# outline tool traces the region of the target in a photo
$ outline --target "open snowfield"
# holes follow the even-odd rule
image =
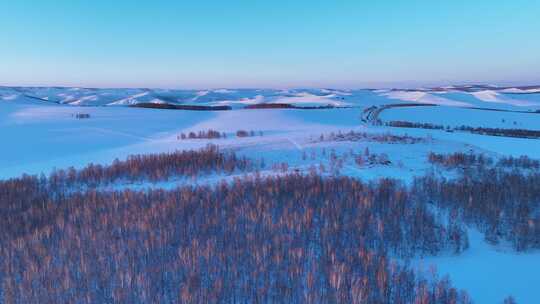
[[[475,147],[442,138],[437,144],[433,141],[412,145],[390,144],[356,142],[352,143],[314,142],[321,134],[354,131],[377,133],[387,133],[391,129],[380,127],[376,128],[359,123],[360,111],[355,108],[310,110],[243,110],[218,112],[198,111],[178,111],[143,109],[120,107],[79,107],[56,105],[21,105],[12,103],[3,106],[0,136],[8,139],[11,149],[2,151],[0,175],[4,178],[18,176],[24,173],[35,174],[69,166],[82,167],[89,163],[109,163],[116,158],[124,158],[131,154],[159,152],[198,148],[214,142],[223,148],[233,149],[249,156],[266,157],[269,162],[292,162],[292,156],[301,157],[303,151],[315,150],[322,157],[322,149],[333,150],[342,154],[352,149],[356,152],[361,152],[367,147],[375,153],[387,153],[392,160],[403,162],[408,176],[418,171],[430,151],[442,152],[475,149]],[[209,140],[201,139],[177,140],[179,133],[212,129],[231,134],[241,129],[263,132],[263,136]],[[427,133],[420,130],[400,130],[395,133],[426,137]],[[374,168],[373,172],[363,172],[370,176],[384,176],[388,173],[377,174],[377,170],[394,171],[388,168]],[[76,119],[72,116],[78,113],[90,113],[91,119]],[[318,157],[315,162],[304,162],[303,166],[321,163]]]
[[[253,90],[249,91],[219,90],[184,93],[186,103],[227,104],[243,105],[262,102],[313,105],[354,106],[347,108],[306,110],[300,109],[233,110],[221,112],[141,109],[123,106],[80,106],[90,103],[124,105],[136,102],[155,94],[136,89],[126,91],[112,90],[96,92],[89,89],[24,89],[14,90],[4,88],[0,93],[0,136],[5,144],[0,151],[0,175],[2,179],[28,174],[49,173],[53,168],[82,167],[90,163],[109,163],[116,158],[124,159],[131,154],[136,154],[201,148],[211,143],[254,159],[263,159],[266,163],[266,174],[273,174],[271,165],[287,162],[291,169],[307,172],[314,166],[330,166],[332,153],[344,161],[338,173],[367,180],[385,177],[393,177],[409,182],[415,176],[423,175],[431,170],[427,160],[428,153],[478,152],[494,157],[509,155],[540,158],[540,140],[489,136],[433,130],[393,128],[371,125],[360,121],[362,110],[370,106],[406,102],[435,103],[447,106],[396,108],[383,111],[380,118],[384,121],[399,120],[455,126],[461,125],[540,130],[540,114],[467,109],[462,106],[479,106],[526,111],[537,110],[540,103],[538,92],[507,88],[494,94],[485,91],[407,92],[361,90],[355,91],[275,91]],[[470,230],[471,248],[461,256],[427,257],[421,264],[436,264],[441,275],[448,274],[458,287],[468,290],[477,303],[496,303],[509,294],[515,296],[519,303],[540,303],[540,294],[536,286],[540,285],[540,254],[536,252],[520,254],[487,245],[479,233]],[[418,143],[390,143],[370,141],[346,141],[319,140],[320,135],[352,131],[374,134],[390,133],[421,138]],[[356,166],[353,155],[364,153],[367,147],[372,154],[386,154],[390,161],[389,165]],[[215,129],[228,135],[226,139],[178,139],[179,133]],[[238,130],[256,131],[256,137],[237,138],[234,133]],[[76,119],[75,114],[91,114],[89,119]],[[21,94],[33,93],[42,100],[25,97]],[[158,91],[164,96],[172,96],[170,91]],[[490,291],[482,287],[484,282],[491,285]],[[54,99],[60,103],[44,101]],[[216,181],[209,177],[208,182]]]
[[[470,246],[466,252],[458,256],[447,256],[431,257],[415,261],[416,268],[427,271],[431,265],[435,265],[440,275],[448,274],[454,283],[459,287],[467,289],[476,303],[501,303],[500,299],[512,294],[519,303],[537,303],[540,296],[540,292],[537,287],[539,282],[538,274],[540,270],[540,252],[517,254],[510,249],[502,246],[495,247],[488,244],[483,240],[483,234],[471,228],[468,233]],[[486,284],[490,285],[489,289],[485,288]]]
[[[5,101],[0,109],[1,121],[0,135],[10,143],[10,148],[2,150],[0,176],[5,177],[17,176],[23,173],[35,174],[69,166],[81,167],[89,163],[107,163],[116,158],[123,158],[131,154],[170,151],[202,147],[211,141],[225,147],[234,148],[249,154],[250,150],[291,150],[300,156],[301,150],[311,147],[310,138],[333,132],[361,131],[379,133],[391,132],[397,134],[407,134],[419,137],[433,137],[433,142],[411,145],[405,149],[399,145],[381,145],[388,148],[380,150],[395,160],[401,160],[405,165],[416,156],[411,165],[414,173],[425,159],[425,155],[431,151],[447,152],[477,150],[503,155],[527,155],[540,158],[540,141],[527,139],[485,136],[472,134],[452,133],[434,130],[402,129],[368,126],[360,122],[360,110],[355,108],[312,110],[244,110],[217,112],[199,111],[177,111],[142,109],[123,107],[79,107],[43,104],[19,104]],[[431,107],[394,109],[383,112],[383,119],[408,119],[421,122],[443,122],[449,125],[471,124],[475,126],[489,123],[497,127],[502,127],[516,120],[519,127],[532,127],[540,125],[534,119],[537,114],[527,114],[469,110],[455,108]],[[252,138],[213,140],[176,140],[181,132],[214,129],[231,134],[241,129],[262,131],[265,136]],[[78,113],[90,113],[91,119],[79,120],[72,116]],[[363,149],[366,143],[353,143],[348,148]],[[278,154],[271,158],[283,162],[289,159]],[[370,144],[370,148],[378,152],[377,144]],[[334,144],[325,143],[330,150]],[[505,117],[506,123],[502,122],[501,117]]]

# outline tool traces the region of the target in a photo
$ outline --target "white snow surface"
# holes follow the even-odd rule
[[[536,106],[540,105],[540,103],[525,101],[519,100],[515,100],[511,98],[502,95],[494,91],[490,90],[481,91],[470,93],[475,97],[482,101],[487,102],[499,103],[513,105],[519,107]]]
[[[426,258],[415,262],[417,269],[428,270],[431,264],[435,266],[440,275],[449,275],[453,283],[460,288],[465,288],[476,303],[502,303],[502,299],[512,294],[518,303],[539,303],[540,291],[537,287],[540,282],[538,275],[540,271],[540,252],[515,253],[512,249],[501,246],[495,247],[486,243],[481,233],[474,229],[469,229],[468,233],[469,237],[470,247],[466,252],[456,256],[443,256]]]

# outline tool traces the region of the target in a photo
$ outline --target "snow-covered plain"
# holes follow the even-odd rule
[[[415,176],[422,175],[432,170],[426,159],[429,152],[446,153],[461,151],[474,151],[495,157],[507,155],[527,155],[540,159],[540,140],[498,137],[430,130],[393,128],[369,125],[361,121],[362,110],[368,107],[399,103],[436,103],[444,106],[429,107],[393,108],[382,112],[381,120],[404,120],[454,126],[463,125],[505,128],[518,128],[540,130],[540,114],[467,109],[463,107],[484,107],[526,112],[540,110],[540,93],[534,89],[490,88],[496,94],[486,93],[486,88],[463,88],[451,87],[434,90],[330,90],[326,89],[290,90],[205,90],[94,89],[72,88],[5,88],[0,88],[0,136],[5,144],[0,151],[0,179],[29,174],[49,173],[53,168],[82,167],[91,162],[107,164],[116,158],[122,159],[131,154],[148,153],[200,148],[212,143],[254,159],[264,159],[267,165],[265,174],[272,174],[271,165],[287,162],[291,168],[306,172],[313,166],[329,165],[331,152],[343,158],[344,164],[339,173],[363,179],[394,177],[409,182]],[[463,255],[426,258],[423,264],[436,264],[442,276],[447,273],[459,288],[467,289],[478,303],[495,303],[511,293],[521,303],[540,303],[540,295],[534,287],[540,285],[540,253],[517,254],[486,245],[481,236],[471,231],[471,249]],[[352,130],[359,132],[405,134],[422,138],[421,142],[413,144],[364,141],[319,141],[320,135]],[[124,106],[141,102],[158,102],[215,105],[234,105],[234,110],[221,112],[160,110],[135,108]],[[300,109],[244,110],[242,106],[256,103],[289,103],[297,105],[319,105],[352,106],[345,108],[306,110]],[[364,152],[367,147],[372,154],[387,154],[391,164],[360,167],[354,163],[353,155]],[[229,134],[227,139],[203,139],[177,140],[181,132],[208,130],[213,129]],[[238,138],[233,134],[240,129],[262,132],[262,136]],[[91,114],[89,119],[76,119],[75,114]],[[482,287],[487,282],[496,288],[488,290]],[[211,182],[217,178],[209,177],[206,181]]]

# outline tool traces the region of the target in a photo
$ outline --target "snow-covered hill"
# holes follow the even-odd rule
[[[0,87],[0,101],[13,102],[43,102],[81,106],[126,106],[142,103],[163,103],[187,105],[221,106],[226,105],[235,108],[242,108],[247,105],[270,103],[285,103],[297,106],[364,106],[384,104],[417,102],[451,106],[505,109],[536,110],[540,109],[540,86],[518,87],[500,87],[481,85],[469,86],[453,86],[433,88],[373,90],[369,89],[343,90],[325,89],[222,89],[200,90],[156,89],[141,88],[115,89],[51,87]]]

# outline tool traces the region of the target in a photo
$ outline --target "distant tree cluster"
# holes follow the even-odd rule
[[[335,133],[333,132],[327,135],[321,134],[319,137],[318,141],[359,141],[372,141],[384,143],[415,144],[426,140],[424,138],[414,137],[406,135],[397,135],[388,133],[382,134],[369,133],[361,132],[356,132],[351,130],[351,131],[345,133],[339,132]]]
[[[458,131],[484,135],[495,136],[509,137],[526,138],[536,139],[540,138],[540,131],[536,130],[518,129],[487,128],[483,127],[474,127],[462,125],[463,126],[453,127],[440,125],[428,123],[422,123],[403,121],[390,121],[385,123],[386,126],[394,127],[409,128],[433,129],[436,130],[446,130],[447,132],[451,132]]]
[[[428,161],[433,164],[440,165],[449,168],[469,167],[474,166],[487,166],[493,164],[493,159],[485,156],[481,154],[468,153],[458,152],[451,154],[439,154],[430,152],[428,155]]]
[[[340,175],[341,170],[346,166],[349,160],[360,168],[382,165],[387,166],[392,164],[392,162],[386,153],[381,153],[379,154],[370,152],[369,148],[367,147],[362,151],[358,152],[351,149],[349,151],[339,154],[333,148],[328,152],[324,147],[321,151],[322,157],[327,160],[326,164],[321,161],[317,167],[312,163],[309,169],[309,172],[324,175],[328,173],[333,176]],[[312,162],[316,161],[318,156],[316,150],[313,149],[309,152],[305,150],[302,151],[302,160],[305,161],[309,158]],[[277,163],[271,167],[276,171],[287,172],[289,167],[287,163]]]
[[[262,136],[263,134],[262,130],[257,133],[256,132],[252,130],[250,131],[243,130],[239,130],[237,131],[236,132],[236,136],[241,138],[244,137],[252,137],[257,135]]]
[[[394,127],[407,128],[418,128],[425,129],[444,130],[446,126],[434,124],[428,123],[418,123],[406,121],[390,121],[385,123],[386,126]]]
[[[176,139],[183,139],[181,140],[188,139],[214,139],[227,138],[227,137],[226,133],[222,133],[218,131],[211,129],[210,129],[206,131],[200,131],[196,133],[197,132],[182,133],[176,137],[178,138]]]
[[[371,153],[370,152],[368,148],[366,148],[363,154],[361,154],[355,155],[355,162],[358,166],[362,167],[368,165],[368,166],[379,165],[390,165],[391,163],[390,159],[386,153],[377,154]]]
[[[182,133],[176,137],[178,140],[193,139],[216,139],[227,138],[227,134],[223,132],[220,132],[212,129],[208,129],[210,130],[196,132]],[[262,136],[263,132],[262,131],[256,132],[252,130],[250,131],[243,130],[239,130],[235,132],[236,136],[241,138],[244,137]]]
[[[86,113],[76,113],[75,116],[76,119],[86,119],[90,118],[90,114]]]
[[[0,183],[0,221],[3,225],[0,230],[0,295],[4,303],[224,303],[262,303],[275,302],[298,303],[470,303],[469,297],[451,286],[449,280],[421,277],[401,263],[391,260],[387,254],[402,256],[434,254],[444,251],[461,252],[467,248],[467,236],[458,222],[442,223],[426,204],[413,198],[405,187],[396,181],[384,179],[376,183],[365,184],[347,177],[325,178],[315,175],[293,175],[279,177],[238,179],[231,184],[222,183],[212,187],[184,187],[168,191],[162,190],[102,192],[94,190],[79,192],[67,189],[53,193],[48,189],[47,180],[26,176]]]

